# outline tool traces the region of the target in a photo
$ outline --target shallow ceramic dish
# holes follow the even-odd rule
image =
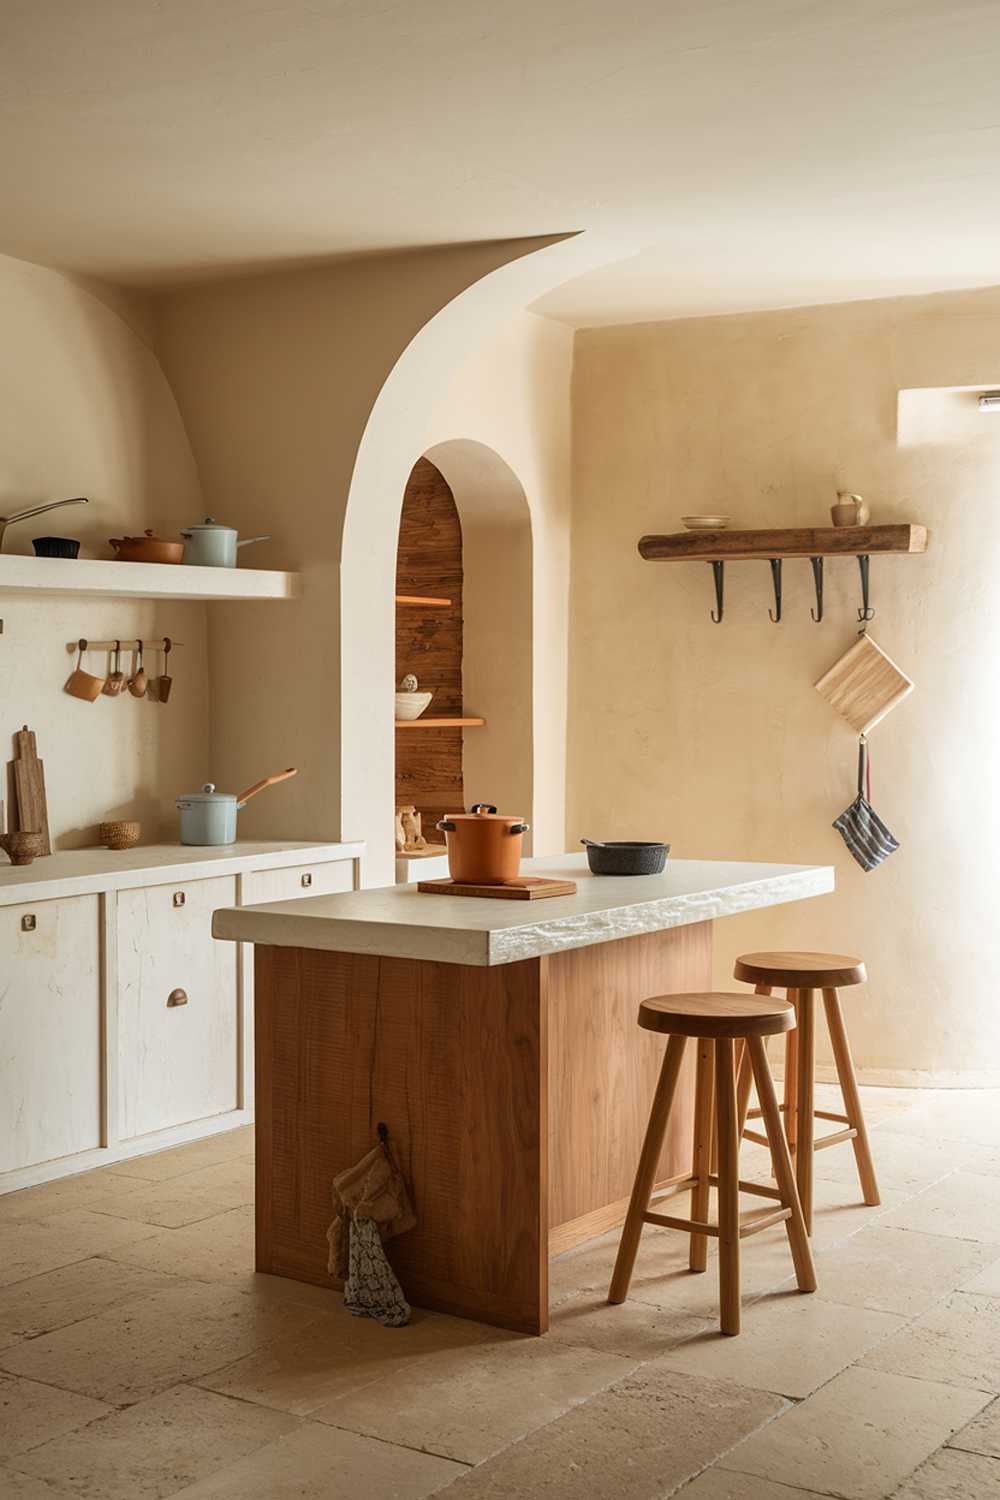
[[[687,530],[725,530],[730,524],[731,518],[726,515],[693,515],[681,517],[682,524]]]
[[[411,721],[418,719],[427,708],[433,696],[433,692],[425,691],[415,692],[395,692],[395,720]]]

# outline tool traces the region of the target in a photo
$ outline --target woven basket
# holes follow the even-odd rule
[[[137,821],[113,821],[100,823],[98,832],[99,842],[107,848],[120,850],[132,847],[138,843],[141,835],[141,824]]]

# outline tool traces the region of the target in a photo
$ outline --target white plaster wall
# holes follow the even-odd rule
[[[995,769],[1000,757],[1000,712],[994,687],[1000,646],[996,519],[1000,479],[1000,418],[948,417],[954,398],[942,396],[939,419],[927,420],[928,397],[898,400],[902,390],[1000,384],[1000,289],[967,293],[588,331],[577,335],[573,384],[574,486],[570,716],[570,835],[668,837],[677,856],[834,863],[838,889],[829,897],[717,924],[718,984],[728,987],[735,953],[752,948],[816,948],[864,955],[871,983],[845,996],[849,1027],[860,1064],[874,1080],[1000,1079],[1000,947],[995,940],[995,867],[1000,825]],[[812,582],[808,561],[785,563],[785,620],[769,623],[770,574],[764,561],[727,567],[725,622],[710,623],[711,571],[705,564],[651,564],[640,560],[635,546],[642,533],[678,530],[682,513],[722,509],[744,526],[825,524],[838,487],[864,494],[877,521],[920,521],[931,527],[926,557],[872,559],[873,635],[916,681],[916,691],[872,734],[874,803],[903,846],[880,870],[863,874],[830,824],[855,795],[856,736],[814,692],[812,683],[857,638],[858,570],[853,560],[827,561],[827,620],[811,622]]]
[[[455,371],[431,414],[426,448],[452,484],[462,514],[465,555],[465,603],[468,708],[475,710],[477,658],[488,655],[493,674],[505,673],[494,695],[499,711],[486,730],[466,732],[465,768],[470,797],[497,785],[497,797],[516,797],[526,785],[530,799],[524,806],[503,802],[510,812],[522,811],[532,822],[532,851],[537,854],[561,853],[565,846],[566,688],[567,677],[570,538],[570,381],[573,335],[563,324],[518,311]],[[491,495],[492,466],[455,473],[445,450],[434,446],[456,438],[482,445],[507,465],[523,494],[530,537],[520,536],[515,503]],[[497,619],[503,620],[503,631],[479,645]],[[530,571],[530,591],[522,594],[517,581]],[[530,556],[522,561],[519,555],[527,543]],[[489,663],[479,662],[481,676]]]
[[[20,523],[8,530],[4,552],[30,554],[34,535],[68,535],[83,539],[83,556],[112,558],[106,538],[151,527],[172,531],[201,511],[196,469],[175,402],[149,343],[151,322],[147,307],[135,298],[9,258],[0,258],[0,513],[11,513],[45,501],[85,493],[92,503]],[[46,771],[50,832],[60,848],[95,842],[95,823],[106,817],[139,817],[149,842],[175,828],[174,796],[210,775],[205,605],[0,595],[0,761],[12,756],[10,735],[25,722],[35,729]],[[173,691],[168,705],[107,697],[90,706],[61,691],[74,659],[67,655],[66,643],[76,638],[153,637],[166,634],[185,643],[172,654]],[[90,670],[102,670],[98,658],[90,658]]]

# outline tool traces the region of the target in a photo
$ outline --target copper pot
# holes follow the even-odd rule
[[[468,814],[450,814],[436,825],[446,836],[450,877],[456,882],[472,884],[498,885],[518,878],[522,849],[522,837],[530,826],[519,817],[499,815],[495,806],[481,803],[473,806]]]
[[[148,528],[142,537],[109,538],[109,545],[115,550],[118,560],[129,562],[138,562],[168,564],[180,564],[184,555],[184,543],[155,536]]]

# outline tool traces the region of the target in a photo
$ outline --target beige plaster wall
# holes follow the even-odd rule
[[[298,763],[303,771],[296,781],[248,809],[248,834],[366,838],[370,884],[393,879],[393,585],[399,510],[405,481],[415,459],[435,444],[470,436],[497,449],[542,512],[535,552],[532,616],[543,636],[533,694],[535,710],[554,732],[542,777],[547,801],[540,834],[550,848],[561,842],[568,545],[567,462],[569,337],[564,330],[520,311],[553,283],[630,247],[576,236],[388,256],[183,290],[164,298],[159,308],[159,347],[190,432],[210,509],[245,532],[273,531],[274,545],[259,549],[254,564],[302,568],[307,588],[301,606],[216,609],[211,618],[213,678],[213,761],[224,784],[237,785],[281,764]],[[470,355],[495,339],[496,383],[481,362],[462,374]],[[558,436],[548,434],[549,413],[557,414]]]
[[[565,325],[521,311],[512,314],[501,330],[466,359],[443,390],[428,425],[428,453],[448,479],[459,506],[463,527],[466,625],[465,690],[468,709],[487,713],[488,728],[465,733],[466,802],[484,797],[531,820],[530,848],[537,854],[561,852],[565,846],[566,703],[570,543],[570,386],[573,334]]]
[[[941,387],[1000,385],[1000,289],[976,292],[580,332],[573,375],[574,485],[569,761],[569,835],[668,837],[677,856],[833,863],[838,877],[834,896],[718,923],[718,984],[727,986],[733,957],[741,949],[797,946],[863,954],[871,983],[846,1001],[858,1062],[874,1080],[1000,1079],[1000,948],[995,940],[995,866],[1000,826],[995,770],[1000,754],[1000,713],[994,688],[1000,643],[995,520],[1000,483],[1000,423]],[[812,582],[808,562],[785,562],[785,620],[769,623],[770,575],[764,561],[727,567],[725,623],[710,623],[711,573],[706,564],[645,564],[635,550],[642,533],[677,530],[682,513],[720,509],[743,525],[824,524],[838,487],[865,494],[876,520],[917,520],[931,527],[926,557],[872,560],[873,636],[916,681],[916,692],[872,733],[874,803],[903,847],[876,873],[863,874],[830,824],[855,792],[856,737],[813,690],[812,683],[857,638],[858,570],[853,560],[827,562],[827,619],[811,622]]]
[[[151,319],[143,301],[9,258],[0,258],[0,513],[11,513],[45,501],[85,493],[92,503],[17,524],[6,533],[5,552],[31,554],[31,537],[56,534],[82,538],[84,556],[111,558],[107,537],[148,527],[175,529],[202,508],[196,469],[172,395],[149,343]],[[0,595],[0,760],[11,757],[10,735],[25,722],[35,729],[46,770],[51,835],[60,848],[93,843],[96,822],[105,817],[139,817],[149,842],[175,828],[174,795],[201,783],[209,775],[206,607],[187,603],[111,602],[66,596]],[[171,658],[175,683],[169,705],[106,697],[89,706],[61,690],[73,661],[65,644],[76,638],[153,637],[166,634],[184,643]],[[104,669],[96,656],[88,661],[92,672]]]

